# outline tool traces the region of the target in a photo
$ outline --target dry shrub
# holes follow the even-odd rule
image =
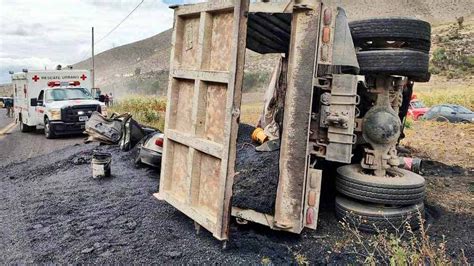
[[[441,88],[419,88],[415,89],[415,93],[419,99],[420,99],[424,102],[426,106],[430,107],[435,105],[444,104],[455,104],[464,106],[472,110],[474,109],[474,86],[466,85],[467,86],[450,87],[452,86]]]
[[[340,222],[342,228],[351,236],[351,241],[346,247],[349,252],[355,255],[359,263],[374,265],[382,264],[399,265],[445,265],[458,264],[469,265],[468,261],[464,254],[463,250],[459,251],[457,258],[453,260],[448,254],[447,249],[447,242],[443,239],[439,244],[429,238],[425,225],[425,221],[422,217],[421,213],[418,213],[418,220],[420,227],[418,231],[413,231],[410,224],[407,219],[403,228],[394,228],[393,233],[386,230],[377,230],[377,234],[371,235],[361,233],[357,228],[357,223],[351,222],[344,220]]]

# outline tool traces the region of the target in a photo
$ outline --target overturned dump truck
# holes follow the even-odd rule
[[[396,146],[403,133],[403,123],[414,82],[428,81],[428,54],[430,47],[430,25],[423,21],[401,18],[376,19],[349,23],[344,11],[332,1],[316,0],[296,0],[280,2],[260,2],[249,4],[247,0],[212,1],[174,7],[174,22],[163,156],[159,192],[154,196],[169,203],[194,220],[197,226],[207,228],[217,239],[228,240],[231,215],[241,221],[250,221],[268,226],[276,230],[299,233],[305,228],[316,229],[318,216],[324,162],[331,162],[336,175],[323,177],[335,180],[338,195],[336,199],[336,214],[339,218],[354,221],[360,218],[359,228],[369,231],[407,221],[416,227],[412,216],[423,213],[425,182],[421,176],[400,168]],[[285,93],[277,120],[280,130],[276,190],[270,212],[232,205],[234,181],[238,181],[241,174],[235,169],[238,152],[237,143],[246,48],[262,54],[271,53],[284,54],[278,84]],[[262,192],[270,186],[262,182],[260,186]]]

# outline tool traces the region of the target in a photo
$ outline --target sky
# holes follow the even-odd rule
[[[10,83],[9,71],[20,71],[24,68],[33,69],[52,69],[59,64],[63,65],[73,64],[88,58],[91,54],[91,27],[94,26],[96,43],[132,11],[142,0],[16,0],[0,0],[0,83]],[[193,0],[144,0],[143,4],[118,28],[106,38],[96,44],[95,50],[96,54],[114,47],[147,38],[173,27],[173,11],[167,7],[173,4],[182,4]]]

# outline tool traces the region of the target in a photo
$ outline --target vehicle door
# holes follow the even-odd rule
[[[431,107],[423,117],[425,119],[431,119],[435,116],[436,116],[439,111],[440,108],[438,107],[432,107],[432,109]]]
[[[38,125],[44,125],[45,106],[45,95],[44,90],[41,90],[38,96],[37,101],[37,105],[35,108],[35,118],[37,122]]]
[[[453,117],[452,112],[453,112],[452,108],[451,108],[447,106],[442,106],[440,109],[439,116],[438,120],[440,121],[447,120],[451,122],[453,122]]]

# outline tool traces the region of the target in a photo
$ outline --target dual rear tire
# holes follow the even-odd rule
[[[412,172],[402,169],[395,168],[387,170],[388,175],[384,177],[379,177],[365,173],[365,171],[359,164],[341,166],[337,170],[336,189],[341,195],[336,198],[336,214],[337,218],[356,227],[362,231],[371,232],[377,232],[382,230],[393,231],[399,231],[408,226],[413,230],[417,229],[422,221],[424,216],[424,208],[423,203],[426,187],[424,178]]]
[[[356,21],[350,23],[351,34],[355,45],[358,49],[357,56],[360,68],[360,73],[364,75],[393,75],[406,76],[414,81],[421,82],[426,82],[430,80],[429,67],[429,52],[431,44],[431,28],[429,23],[420,20],[407,18],[381,18],[377,19],[372,19]]]
[[[409,226],[411,230],[415,230],[419,228],[424,218],[424,206],[423,202],[411,205],[403,206],[388,206],[380,204],[369,204],[351,199],[346,197],[338,196],[336,199],[336,217],[344,223],[350,224],[362,231],[373,233],[384,231],[393,232],[393,231],[402,232]]]

